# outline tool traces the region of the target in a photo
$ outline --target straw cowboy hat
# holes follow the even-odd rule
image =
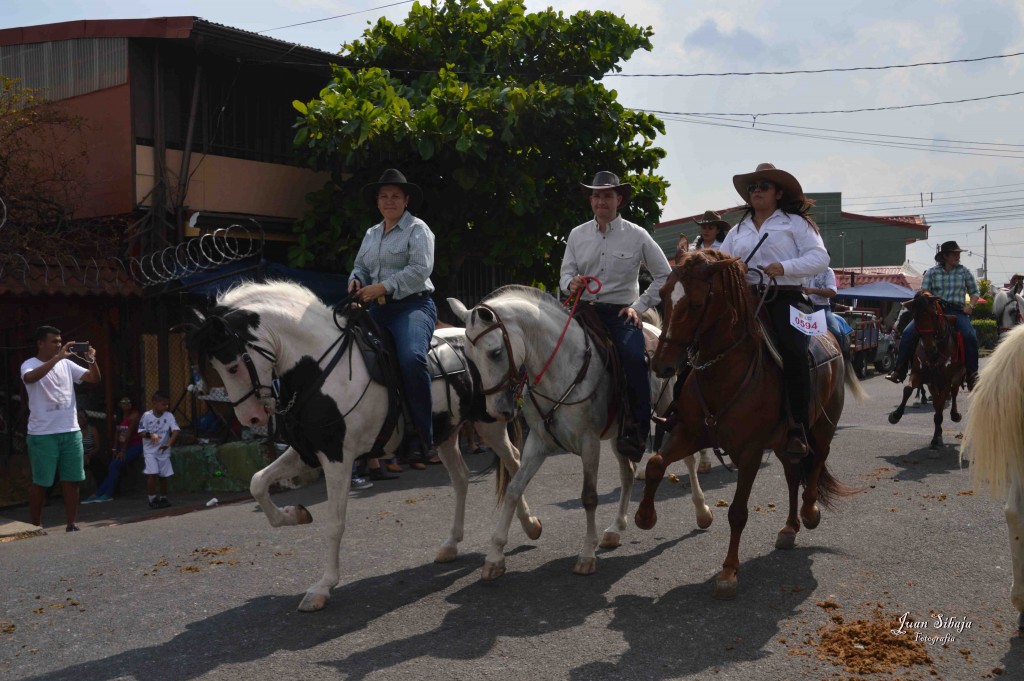
[[[786,198],[804,200],[804,193],[799,182],[792,174],[776,168],[770,163],[760,163],[753,172],[735,175],[733,181],[734,186],[745,203],[749,200],[749,193],[747,188],[753,181],[766,180],[775,184],[777,188],[783,191]]]
[[[720,215],[717,212],[709,210],[704,213],[702,217],[695,219],[695,222],[702,227],[706,225],[711,225],[722,228],[728,231],[731,227],[730,223],[722,219]]]
[[[409,209],[416,209],[422,201],[422,190],[418,185],[408,182],[403,173],[396,169],[386,169],[377,182],[364,185],[361,190],[364,200],[372,206],[377,206],[377,196],[381,187],[387,185],[399,186],[409,197]]]
[[[595,175],[591,184],[580,183],[581,188],[587,193],[593,190],[604,189],[612,189],[622,196],[624,204],[630,198],[632,189],[628,183],[620,183],[619,177],[615,174],[609,171],[598,171]]]
[[[959,247],[956,241],[948,241],[943,243],[942,243],[936,253],[935,258],[936,262],[941,263],[943,262],[945,254],[956,252],[963,252],[964,250]]]

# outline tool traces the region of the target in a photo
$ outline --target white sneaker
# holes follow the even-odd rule
[[[357,476],[353,476],[351,481],[351,485],[350,490],[355,491],[368,489],[373,487],[373,483],[367,479]]]

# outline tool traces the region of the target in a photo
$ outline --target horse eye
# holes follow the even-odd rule
[[[237,365],[233,365],[227,368],[228,373],[233,375],[237,373],[238,371],[238,367]]]
[[[499,359],[503,351],[499,348],[498,348],[488,352],[488,356],[492,359]]]

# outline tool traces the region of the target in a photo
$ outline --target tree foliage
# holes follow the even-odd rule
[[[71,217],[82,190],[80,176],[85,150],[79,141],[82,123],[53,104],[40,99],[32,90],[23,87],[15,80],[0,75],[0,201],[0,220],[7,219],[0,235],[3,251],[45,255],[65,254],[68,245],[47,237],[65,226]],[[47,252],[46,246],[54,245],[53,253]]]
[[[347,270],[367,227],[380,219],[374,207],[362,204],[359,188],[376,179],[385,167],[397,167],[423,188],[426,199],[419,213],[437,235],[435,275],[443,277],[455,271],[469,257],[510,269],[520,281],[552,282],[569,229],[589,218],[589,208],[578,186],[600,169],[611,170],[633,184],[633,198],[622,214],[647,227],[658,221],[667,183],[652,173],[665,153],[652,142],[665,126],[655,116],[625,109],[602,79],[639,49],[650,50],[651,29],[629,25],[623,18],[599,10],[568,15],[550,10],[526,14],[522,0],[435,0],[429,4],[416,3],[402,25],[380,18],[359,40],[342,46],[343,67],[338,66],[317,100],[294,104],[300,115],[295,141],[307,154],[312,167],[332,171],[333,182],[311,198],[313,210],[299,223],[300,243],[291,250],[291,261],[300,266],[315,264]]]

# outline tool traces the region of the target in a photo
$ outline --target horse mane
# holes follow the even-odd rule
[[[256,341],[255,331],[259,326],[260,313],[271,312],[300,315],[311,308],[322,314],[329,314],[329,309],[311,290],[299,284],[284,280],[269,280],[265,282],[244,281],[219,294],[212,305],[208,308],[195,310],[199,323],[191,325],[186,334],[185,345],[189,352],[196,355],[201,365],[205,365],[212,355],[211,350],[216,350],[232,338],[232,333],[244,341]]]
[[[740,259],[733,257],[718,249],[707,249],[688,252],[681,263],[677,268],[680,279],[691,277],[707,280],[716,272],[721,272],[724,291],[732,312],[731,323],[735,325],[742,320],[748,332],[752,331],[753,319],[745,278],[746,266]],[[716,263],[724,263],[709,274],[705,271]]]
[[[485,303],[493,302],[500,298],[521,299],[537,303],[541,307],[564,314],[568,313],[554,296],[538,288],[515,284],[511,284],[500,287],[489,294],[480,302]]]
[[[1003,337],[981,371],[979,380],[973,393],[961,450],[961,460],[971,460],[970,470],[973,483],[988,486],[993,497],[1005,498],[1011,485],[1024,486],[1024,325],[1019,325]]]

